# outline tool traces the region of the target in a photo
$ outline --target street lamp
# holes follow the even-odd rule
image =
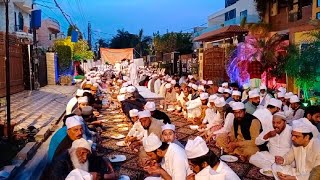
[[[5,4],[5,21],[6,25],[5,38],[5,56],[6,74],[6,111],[7,119],[7,132],[8,138],[10,141],[11,137],[11,113],[10,104],[11,106],[10,99],[10,67],[9,48],[9,8],[9,4],[10,0],[3,0]]]

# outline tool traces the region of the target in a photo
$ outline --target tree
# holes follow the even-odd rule
[[[80,30],[76,25],[72,26],[71,25],[68,27],[67,36],[70,36],[71,38],[72,32],[73,30],[78,31],[79,35],[78,33],[78,39],[82,40],[83,38],[83,36]]]
[[[94,53],[93,52],[89,50],[89,47],[87,42],[83,40],[79,40],[78,42],[74,43],[73,59],[76,60],[80,60],[93,59],[94,55]]]
[[[320,62],[320,31],[319,28],[316,32],[308,34],[314,39],[314,41],[300,49],[296,46],[291,46],[288,52],[287,61],[285,68],[288,75],[295,78],[297,86],[303,90],[305,100],[309,98],[309,90],[315,87],[316,84],[320,82],[316,81],[318,80],[320,76],[319,66]]]
[[[159,52],[168,53],[176,51],[180,52],[182,54],[192,53],[192,47],[193,45],[191,35],[192,37],[192,35],[188,33],[184,33],[180,32],[181,33],[176,33],[172,32],[161,35],[160,34],[159,32],[153,34],[154,37],[153,42],[154,47],[155,51]]]
[[[143,29],[140,29],[138,35],[137,34],[138,43],[135,47],[136,51],[140,52],[139,53],[139,56],[140,58],[145,55],[147,55],[150,53],[148,52],[149,46],[152,42],[152,38],[149,36],[144,36],[143,33]]]
[[[56,51],[58,55],[59,74],[61,75],[67,73],[67,72],[69,69],[71,64],[72,52],[71,47],[66,45],[59,45],[57,46],[56,47]]]

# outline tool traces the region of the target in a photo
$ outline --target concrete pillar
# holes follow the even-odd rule
[[[56,85],[56,81],[57,77],[56,78],[57,71],[56,73],[57,69],[56,67],[57,65],[55,59],[55,53],[46,53],[47,69],[47,77],[48,85]]]

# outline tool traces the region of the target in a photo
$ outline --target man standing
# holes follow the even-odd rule
[[[244,104],[240,102],[235,102],[232,106],[233,112],[235,117],[232,128],[231,129],[230,143],[227,144],[225,148],[225,152],[232,154],[239,155],[242,161],[250,158],[250,156],[256,153],[259,149],[257,145],[255,144],[255,140],[259,135],[261,131],[261,125],[258,119],[252,115],[248,113],[245,112]]]
[[[249,100],[245,105],[246,113],[248,113],[252,115],[256,110],[260,103],[260,97],[259,93],[255,90],[251,90],[250,92],[249,90]]]
[[[138,85],[139,81],[138,83],[138,66],[135,64],[133,58],[130,62],[130,64],[128,68],[128,69],[130,80],[131,81],[133,85]]]
[[[265,170],[271,170],[271,166],[275,161],[275,156],[284,156],[290,150],[292,146],[291,135],[292,127],[286,124],[286,118],[283,112],[279,112],[275,114],[274,113],[272,122],[273,126],[274,129],[269,131],[264,130],[256,139],[255,142],[257,146],[267,143],[268,151],[261,151],[251,156],[249,162],[254,165]]]
[[[160,175],[161,178],[167,180],[167,179],[178,180],[185,180],[189,173],[190,175],[192,170],[190,170],[187,157],[184,149],[180,147],[174,143],[169,144],[161,141],[158,136],[152,133],[148,137],[143,140],[143,145],[144,149],[149,157],[153,160],[157,162],[157,163],[151,163],[143,169],[151,175]],[[160,166],[156,164],[160,162]]]
[[[312,129],[311,125],[301,120],[293,120],[292,142],[294,146],[291,148],[289,152],[282,157],[280,156],[276,156],[275,159],[276,164],[273,165],[272,168],[273,173],[276,179],[285,180],[308,180],[310,173],[312,169],[320,164],[320,143],[318,139],[313,136]],[[296,163],[294,168],[290,165],[294,162]]]
[[[265,107],[267,106],[269,102],[272,97],[271,95],[267,93],[267,88],[263,83],[260,87],[260,105]]]

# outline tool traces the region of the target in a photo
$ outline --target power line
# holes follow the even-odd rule
[[[71,22],[70,23],[71,19],[70,17],[70,21],[69,20],[66,15],[66,14],[59,5],[56,0],[54,0],[54,1],[56,5],[60,10],[63,15],[68,22],[70,26],[74,27],[74,26]],[[67,16],[71,17],[69,15]]]

